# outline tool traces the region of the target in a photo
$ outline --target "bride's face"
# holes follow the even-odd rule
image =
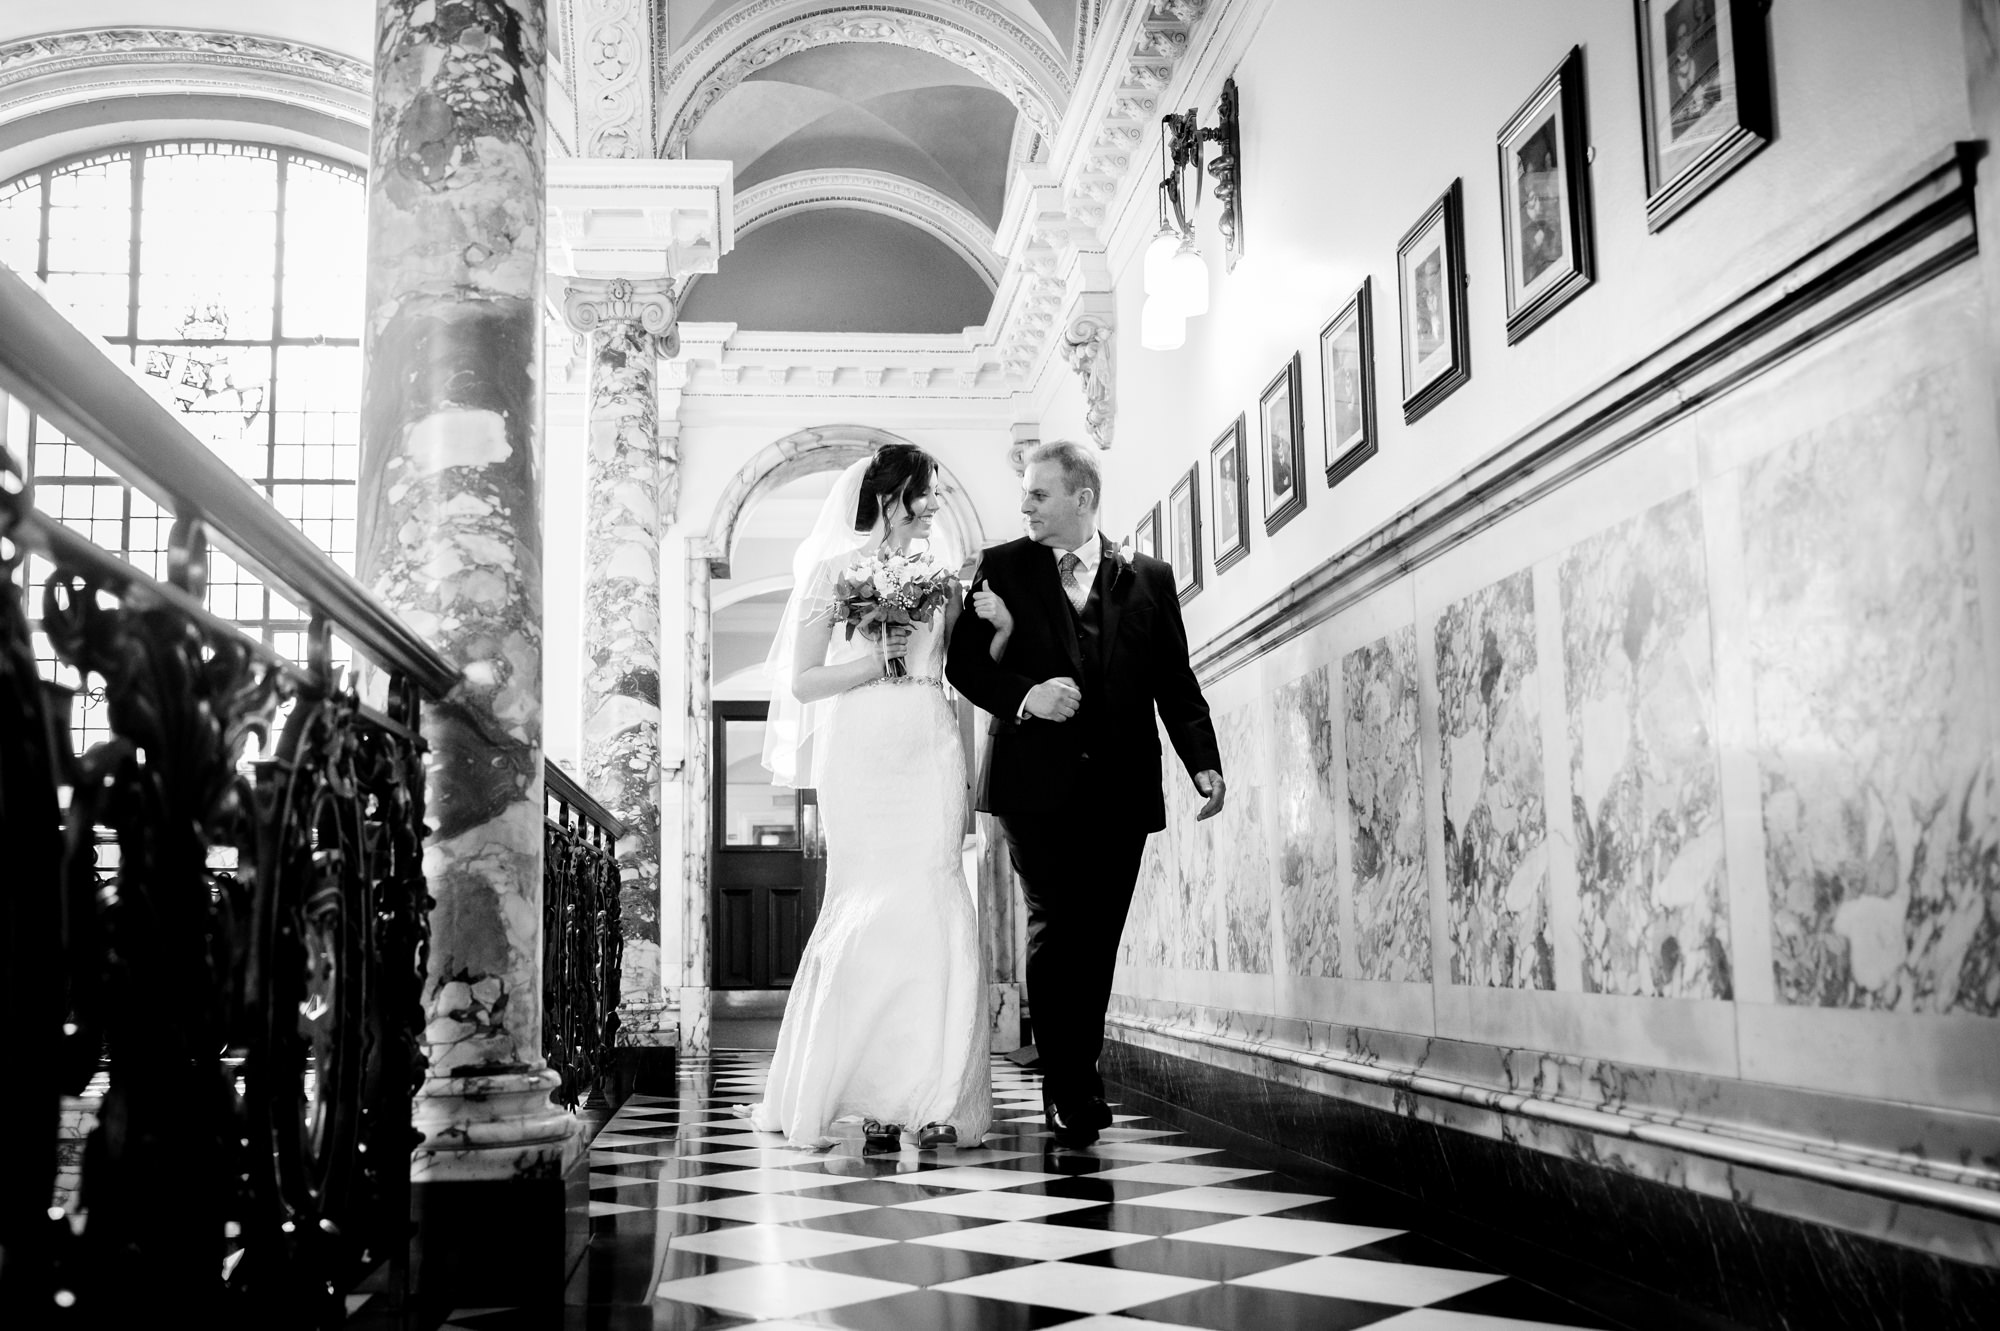
[[[911,540],[926,539],[931,535],[934,518],[939,502],[933,489],[927,488],[919,493],[896,498],[885,505],[885,511],[889,514],[892,533],[901,535]]]

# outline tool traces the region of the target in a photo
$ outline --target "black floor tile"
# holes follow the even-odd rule
[[[1030,1260],[913,1242],[901,1242],[800,1261],[794,1265],[892,1281],[923,1287],[1030,1264]]]
[[[1226,1245],[1174,1240],[1169,1237],[1153,1242],[1128,1245],[1067,1259],[1074,1263],[1218,1281],[1235,1279],[1306,1259],[1301,1255]]]
[[[1214,1285],[1183,1295],[1123,1310],[1124,1317],[1227,1331],[1276,1331],[1280,1328],[1319,1331],[1339,1331],[1372,1325],[1408,1310],[1400,1307],[1237,1285]]]
[[[824,1311],[793,1319],[810,1324],[853,1329],[857,1331],[1036,1331],[1080,1319],[1075,1312],[933,1290],[923,1290]]]
[[[823,1229],[866,1236],[906,1240],[994,1223],[989,1220],[931,1211],[918,1211],[876,1206],[867,1210],[848,1212],[797,1222],[802,1227]]]

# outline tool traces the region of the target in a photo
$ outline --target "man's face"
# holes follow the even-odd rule
[[[1094,509],[1086,510],[1085,499],[1095,500],[1087,491],[1073,493],[1068,489],[1061,466],[1053,460],[1031,463],[1022,479],[1022,510],[1030,539],[1061,549],[1072,549],[1089,537],[1094,518]]]

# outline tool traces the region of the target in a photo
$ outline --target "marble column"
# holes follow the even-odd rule
[[[676,478],[678,455],[661,447],[656,362],[672,332],[675,310],[670,279],[567,278],[561,308],[570,327],[588,336],[591,371],[587,439],[584,642],[583,756],[586,786],[628,829],[619,842],[623,950],[620,1045],[652,1047],[674,1043],[674,1032],[662,1028],[666,1009],[661,978],[661,538],[668,519],[662,493]]]
[[[379,0],[368,214],[369,257],[359,505],[359,575],[379,599],[462,670],[459,688],[423,711],[429,758],[427,876],[435,902],[424,1000],[429,1071],[415,1106],[420,1283],[443,1289],[460,1259],[445,1254],[449,1241],[476,1242],[495,1255],[547,1229],[520,1225],[497,1243],[478,1218],[529,1181],[555,1184],[574,1155],[573,1120],[548,1099],[559,1078],[543,1062],[540,1001],[542,852],[541,308],[544,267],[544,0]],[[560,1257],[561,1205],[555,1205],[553,1234]],[[445,1184],[449,1203],[424,1191]]]
[[[706,1053],[709,1048],[710,986],[710,892],[712,743],[711,698],[711,570],[706,538],[689,539],[685,589],[689,605],[686,641],[686,696],[683,804],[685,824],[682,910],[683,985],[679,998],[680,1046],[689,1053]]]

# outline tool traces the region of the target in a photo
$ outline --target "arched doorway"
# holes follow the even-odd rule
[[[795,432],[765,448],[736,473],[717,502],[707,533],[687,541],[686,590],[689,608],[686,671],[688,701],[685,743],[682,902],[683,973],[691,983],[681,993],[683,1048],[706,1049],[717,967],[718,918],[714,869],[718,844],[717,772],[731,755],[718,749],[716,666],[722,664],[731,680],[727,711],[752,721],[753,704],[769,682],[745,678],[745,664],[763,656],[749,641],[727,643],[722,661],[717,658],[717,601],[728,624],[738,607],[754,607],[762,617],[789,592],[788,559],[783,573],[771,559],[748,561],[739,578],[735,564],[756,509],[783,494],[824,496],[824,483],[811,480],[840,470],[884,444],[910,442],[888,431],[857,425],[833,425]],[[963,489],[941,464],[942,522],[954,526],[966,550],[976,552],[985,546],[984,528]],[[772,916],[745,912],[754,929],[772,928]],[[745,829],[778,827],[784,820],[773,815],[760,824],[745,817]],[[747,754],[751,742],[747,728],[741,745]]]

